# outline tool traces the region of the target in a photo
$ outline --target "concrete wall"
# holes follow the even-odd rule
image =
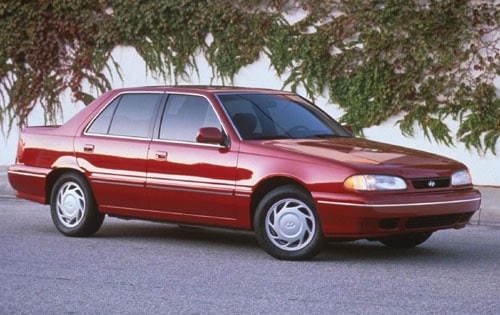
[[[397,117],[378,126],[365,129],[365,136],[370,139],[414,148],[439,154],[453,158],[466,164],[471,171],[474,183],[478,185],[485,185],[500,186],[500,145],[497,145],[498,156],[489,153],[481,157],[474,151],[467,151],[463,145],[459,144],[454,147],[448,147],[431,142],[424,137],[422,133],[417,133],[414,138],[403,137],[395,124]],[[126,47],[115,48],[113,54],[115,59],[121,66],[123,77],[123,82],[114,74],[112,83],[113,88],[148,85],[173,84],[173,82],[165,82],[155,79],[146,73],[144,63],[134,49]],[[284,78],[279,78],[270,70],[268,58],[262,55],[259,61],[241,70],[234,80],[234,85],[281,89]],[[8,165],[13,163],[17,143],[18,133],[15,129],[8,137],[0,139],[0,165]],[[217,80],[211,80],[212,71],[203,57],[197,58],[199,70],[199,77],[195,74],[183,81],[178,84],[222,84]],[[63,102],[65,106],[63,116],[59,119],[59,123],[65,122],[81,109],[84,105],[71,103],[70,95],[63,95]],[[343,113],[335,104],[328,104],[327,97],[321,97],[316,100],[316,104],[320,106],[335,118],[339,118]],[[43,124],[43,114],[40,109],[36,109],[29,117],[29,125]],[[455,130],[458,124],[453,121],[449,121],[450,129]],[[500,88],[500,79],[498,78],[496,86]],[[301,95],[306,96],[305,92],[298,90]]]

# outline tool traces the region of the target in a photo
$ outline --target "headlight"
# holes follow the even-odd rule
[[[405,181],[400,177],[381,175],[355,175],[347,178],[344,182],[344,188],[351,190],[372,191],[381,190],[403,190],[407,188]]]
[[[468,170],[459,170],[461,171],[457,171],[452,174],[451,181],[452,186],[454,186],[467,185],[472,184],[472,180],[470,174]]]

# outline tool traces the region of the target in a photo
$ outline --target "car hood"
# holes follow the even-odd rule
[[[359,138],[343,137],[342,138],[324,139],[290,140],[280,140],[266,141],[263,145],[277,149],[308,156],[317,159],[340,163],[360,170],[381,171],[385,168],[395,170],[400,170],[399,173],[407,175],[408,170],[413,170],[418,174],[425,176],[430,176],[422,174],[424,170],[432,170],[437,171],[432,176],[448,176],[451,169],[465,168],[462,164],[445,157],[421,151]],[[443,174],[440,170],[444,171],[448,174]]]

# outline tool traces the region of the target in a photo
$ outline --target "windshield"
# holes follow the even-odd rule
[[[318,108],[297,95],[269,94],[219,94],[218,97],[240,135],[242,139],[246,140],[300,138],[318,138],[341,137],[352,136],[334,120]]]

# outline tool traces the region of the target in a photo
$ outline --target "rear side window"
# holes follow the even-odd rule
[[[111,135],[133,137],[147,138],[151,136],[153,120],[162,94],[158,93],[142,93],[138,94],[128,94],[122,95],[109,104],[92,123],[86,132],[92,134]]]
[[[120,97],[119,97],[109,104],[100,114],[94,121],[87,131],[88,133],[97,134],[108,134],[109,130],[110,123],[114,113],[117,105],[119,102]]]

